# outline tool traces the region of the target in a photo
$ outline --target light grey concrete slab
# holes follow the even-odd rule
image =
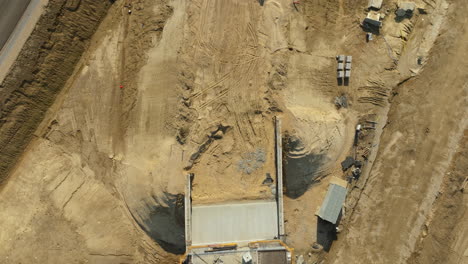
[[[275,201],[255,201],[257,202],[224,204],[214,205],[206,205],[192,206],[192,245],[202,245],[237,242],[236,243],[249,241],[273,239],[278,236],[278,220],[277,205]]]

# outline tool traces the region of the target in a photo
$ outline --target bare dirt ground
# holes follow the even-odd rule
[[[1,105],[0,126],[0,180],[4,179],[6,175],[31,139],[34,131],[42,120],[48,108],[53,102],[55,97],[72,73],[76,64],[100,21],[105,14],[110,2],[90,3],[84,4],[82,8],[73,12],[67,8],[66,1],[57,1],[49,2],[48,11],[42,15],[33,33],[26,43],[7,77],[2,82],[0,86],[0,101]]]
[[[465,129],[463,138],[449,168],[446,173],[442,187],[437,196],[428,220],[425,224],[422,230],[416,249],[407,263],[465,263],[468,261],[468,225],[467,221],[468,197],[466,187],[467,177],[466,173],[468,164],[468,131]]]
[[[0,124],[1,176],[5,181],[0,192],[0,263],[176,263],[184,249],[183,198],[185,173],[194,173],[193,198],[195,204],[256,199],[274,199],[274,191],[263,182],[269,172],[275,181],[273,117],[278,116],[283,119],[286,241],[300,255],[314,251],[307,263],[325,260],[331,263],[430,263],[432,238],[453,249],[440,258],[460,261],[466,242],[462,232],[451,242],[448,228],[439,230],[436,223],[452,212],[434,202],[456,149],[465,127],[467,86],[466,19],[462,16],[468,7],[461,0],[415,1],[422,10],[402,21],[395,20],[396,1],[386,1],[381,11],[387,14],[381,32],[368,44],[359,23],[365,16],[366,0],[303,1],[295,7],[289,0],[267,0],[263,6],[253,0],[201,0],[153,1],[145,0],[102,2],[102,6],[93,1],[51,1],[40,23],[66,29],[37,41],[43,55],[52,61],[38,59],[38,65],[22,68],[37,33],[32,35],[14,69],[1,86],[2,120]],[[315,212],[322,202],[332,176],[347,178],[339,163],[351,154],[356,123],[377,122],[376,129],[364,129],[356,155],[364,164],[363,177],[351,185],[343,222],[343,231],[328,252],[312,250],[313,242],[328,244],[332,239],[321,230]],[[337,86],[335,57],[339,54],[352,55],[354,66],[350,85]],[[72,17],[79,14],[92,15],[93,29],[82,22],[67,24],[67,14]],[[333,100],[342,94],[348,98],[349,107],[338,109]],[[451,171],[463,171],[463,158],[454,158]],[[460,211],[452,223],[464,231],[463,215]],[[459,194],[454,203],[461,208],[463,200]],[[78,46],[64,47],[76,41]]]
[[[465,61],[466,51],[464,43],[467,37],[465,12],[468,6],[464,3],[449,0],[446,20],[441,26],[440,35],[431,51],[427,64],[419,75],[399,86],[395,89],[387,124],[383,133],[377,158],[368,179],[364,181],[363,190],[347,224],[347,229],[330,254],[332,258],[331,263],[363,263],[405,263],[413,252],[423,224],[428,220],[430,211],[445,175],[448,171],[449,165],[466,125],[467,65]],[[447,240],[441,247],[449,248],[451,243]],[[455,216],[444,214],[438,217],[450,218]],[[442,79],[434,78],[434,76],[446,76]],[[438,263],[424,261],[420,263]],[[435,225],[434,229],[443,228]],[[426,256],[420,256],[422,261]]]

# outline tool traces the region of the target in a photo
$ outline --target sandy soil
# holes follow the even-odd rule
[[[467,6],[455,1],[449,2],[448,18],[442,26],[440,37],[431,50],[427,65],[418,76],[398,86],[395,90],[388,121],[381,139],[381,144],[376,161],[352,214],[349,218],[348,228],[331,253],[332,258],[331,263],[341,263],[345,260],[350,263],[405,263],[413,251],[422,227],[428,216],[452,157],[456,150],[462,133],[466,126],[466,69],[464,41],[468,36],[463,26],[456,26],[466,22],[463,13]],[[446,76],[443,80],[433,77],[437,75]],[[446,52],[447,48],[454,52]]]
[[[431,256],[427,244],[431,240],[420,238],[432,207],[463,131],[466,106],[466,20],[462,15],[466,8],[460,1],[416,1],[426,12],[416,12],[411,19],[395,20],[395,1],[386,1],[382,11],[387,13],[381,34],[368,44],[359,22],[365,17],[366,0],[304,1],[294,7],[289,0],[269,0],[262,6],[256,1],[179,0],[175,1],[121,0],[108,7],[108,1],[100,7],[94,26],[106,15],[94,34],[80,23],[69,25],[59,20],[56,24],[69,30],[84,29],[87,34],[76,50],[59,49],[59,56],[74,56],[59,72],[42,70],[58,65],[45,62],[28,69],[33,75],[12,72],[0,89],[1,102],[10,100],[15,107],[2,106],[2,121],[0,129],[1,177],[9,176],[0,193],[0,203],[4,205],[0,215],[0,263],[176,263],[178,255],[184,252],[183,198],[185,173],[194,173],[193,204],[218,203],[235,200],[274,199],[274,189],[262,183],[269,173],[275,181],[273,117],[278,116],[283,120],[286,241],[299,254],[313,253],[305,260],[311,263],[325,259],[332,263],[404,263],[408,259],[422,263]],[[361,135],[356,157],[364,163],[363,177],[351,185],[341,232],[329,253],[310,248],[314,242],[321,242],[324,234],[314,213],[322,202],[332,175],[343,179],[350,174],[341,170],[340,162],[352,153],[355,125],[367,121],[377,122],[376,130],[366,129]],[[26,87],[33,87],[38,78],[54,87],[50,94],[32,97],[48,99],[41,106],[41,112],[30,121],[22,111],[25,104],[11,99],[14,94],[24,94],[21,82],[27,78]],[[335,56],[339,54],[353,55],[353,76],[348,86],[337,85]],[[54,13],[88,14],[97,7],[89,1],[82,1],[77,9],[59,5]],[[452,242],[443,242],[457,253],[445,257],[450,260],[460,255],[465,241],[461,235]],[[52,34],[43,54],[52,55],[61,38]],[[339,95],[347,96],[349,107],[337,109],[333,101]],[[448,212],[433,209],[434,223]],[[417,63],[417,57],[423,57],[422,66]],[[464,224],[455,220],[462,230]],[[16,65],[26,64],[20,59]]]
[[[428,220],[426,222],[420,235],[416,249],[407,263],[466,263],[468,260],[468,225],[467,220],[468,197],[466,189],[462,189],[465,183],[468,163],[468,132],[466,129],[458,150],[453,159],[450,167],[447,171],[442,187],[437,196]]]
[[[143,158],[162,152],[160,142],[153,148],[147,143],[151,140],[146,128],[151,129],[144,120],[150,118],[149,114],[141,114],[142,119],[133,119],[135,132],[129,133],[128,141],[122,140],[122,126],[130,122],[122,112],[134,103],[131,82],[140,75],[131,73],[139,70],[145,61],[147,48],[159,49],[155,45],[161,38],[162,28],[173,9],[163,3],[146,9],[144,5],[133,4],[134,14],[129,18],[123,2],[113,6],[77,67],[75,72],[51,108],[46,118],[37,131],[36,136],[21,161],[11,175],[11,180],[3,186],[1,202],[5,205],[0,218],[2,229],[0,257],[8,263],[85,263],[175,263],[177,258],[161,249],[150,237],[159,231],[151,231],[151,218],[159,208],[152,205],[157,197],[147,193],[153,186],[144,178],[152,176],[149,167],[155,166]],[[169,229],[172,222],[163,229],[171,238],[162,236],[158,238],[164,246],[163,238],[172,241],[183,241],[183,233]],[[158,204],[178,203],[178,196],[162,197]],[[163,210],[163,216],[156,215],[158,221],[164,221],[164,217],[176,213],[175,205],[172,210]],[[126,52],[141,56],[125,62]],[[126,26],[138,24],[137,31],[127,30]],[[27,246],[32,241],[47,241],[47,243],[38,242],[32,247]],[[138,142],[134,142],[131,136],[139,133]],[[24,207],[15,213],[20,203],[25,203]],[[123,152],[128,151],[127,159],[123,162]],[[78,10],[87,7],[84,2]],[[132,146],[141,147],[137,152]],[[121,72],[124,63],[125,76]],[[155,64],[165,63],[160,59]],[[23,248],[32,248],[27,253]],[[141,27],[142,21],[148,27]],[[53,226],[57,228],[48,228],[43,226]],[[142,38],[138,33],[146,34]]]
[[[46,11],[41,17],[33,33],[24,46],[11,70],[0,85],[0,106],[1,110],[0,117],[0,178],[2,182],[32,138],[33,133],[44,117],[47,110],[54,101],[56,95],[61,90],[73,71],[76,64],[80,58],[96,28],[109,7],[109,2],[84,2],[81,9],[75,11],[69,10],[65,1],[50,1]]]

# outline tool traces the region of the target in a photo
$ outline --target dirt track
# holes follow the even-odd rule
[[[273,116],[282,117],[285,148],[285,214],[286,242],[306,257],[314,242],[329,243],[314,215],[326,192],[331,176],[346,178],[339,163],[351,153],[356,123],[377,122],[377,129],[363,131],[357,153],[365,165],[363,177],[352,185],[343,222],[344,231],[333,244],[330,253],[321,251],[305,259],[311,263],[324,259],[332,263],[404,263],[413,254],[409,262],[422,263],[431,256],[423,236],[425,222],[430,227],[432,205],[466,124],[467,65],[464,44],[468,39],[463,12],[468,6],[452,0],[445,10],[443,1],[416,1],[426,12],[418,12],[410,19],[396,22],[394,1],[387,1],[382,10],[388,10],[382,33],[367,44],[360,24],[366,0],[302,1],[296,10],[289,0],[267,0],[263,7],[256,1],[179,0],[175,1],[121,0],[114,3],[82,1],[77,10],[68,10],[63,1],[53,1],[27,45],[15,69],[1,87],[2,113],[0,141],[1,177],[10,174],[0,193],[0,203],[4,205],[0,215],[0,258],[10,263],[175,263],[184,249],[183,208],[184,174],[195,173],[193,196],[195,204],[275,197],[270,187],[262,184],[268,172],[274,177]],[[348,86],[337,86],[335,56],[339,54],[353,55],[353,78]],[[30,65],[26,55],[37,46],[44,59]],[[334,105],[335,96],[347,96],[349,107],[339,109]],[[435,224],[445,213],[436,203],[433,211]],[[460,236],[452,247],[460,253],[465,241]],[[56,31],[41,35],[52,24]],[[94,22],[83,26],[80,19]],[[417,64],[417,57],[424,58],[422,65]],[[93,37],[92,33],[104,16]]]

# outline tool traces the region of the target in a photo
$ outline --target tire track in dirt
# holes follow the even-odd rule
[[[271,122],[263,113],[268,109],[263,97],[265,80],[264,67],[263,47],[259,45],[258,29],[262,10],[257,1],[213,1],[191,1],[188,13],[190,13],[188,24],[190,35],[186,38],[191,42],[182,53],[187,52],[190,62],[185,62],[190,70],[190,75],[195,76],[188,96],[190,109],[197,113],[198,118],[187,124],[189,132],[187,141],[194,150],[191,170],[202,175],[207,179],[214,176],[213,171],[219,174],[236,175],[240,174],[233,162],[237,162],[243,153],[251,152],[257,148],[263,148],[268,137],[264,126],[258,125],[265,121]],[[237,188],[224,188],[228,191],[249,193],[236,187]],[[227,177],[226,182],[218,184],[227,184],[234,179]],[[219,127],[223,127],[223,133],[218,133]],[[251,175],[249,182],[258,176]],[[229,194],[220,199],[229,199]],[[236,180],[236,184],[245,184]],[[212,180],[218,182],[219,178]],[[219,185],[216,189],[223,188]]]
[[[124,99],[123,94],[123,89],[127,87],[127,83],[133,80],[127,80],[126,75],[126,50],[127,52],[126,46],[128,45],[127,40],[130,23],[129,15],[126,11],[127,8],[122,8],[121,12],[122,18],[122,29],[120,39],[120,50],[119,59],[120,61],[117,79],[118,83],[114,84],[115,88],[119,87],[119,89],[114,89],[112,97],[113,98],[113,102],[111,106],[111,110],[112,116],[109,121],[112,128],[112,133],[114,138],[112,142],[113,146],[113,152],[117,155],[121,155],[125,152],[124,147],[124,129],[122,126],[122,103]],[[125,7],[129,5],[130,1],[126,0]]]
[[[115,155],[120,155],[125,152],[125,134],[129,126],[129,121],[130,115],[136,104],[138,92],[137,93],[138,75],[141,69],[147,62],[147,51],[151,48],[155,46],[160,39],[167,20],[172,14],[173,10],[168,0],[161,1],[156,5],[150,1],[137,1],[127,0],[121,3],[122,31],[119,42],[120,50],[120,60],[118,81],[115,85],[116,89],[113,92],[113,98],[114,102],[111,109],[113,117],[109,121],[112,128],[113,126],[113,146]]]

